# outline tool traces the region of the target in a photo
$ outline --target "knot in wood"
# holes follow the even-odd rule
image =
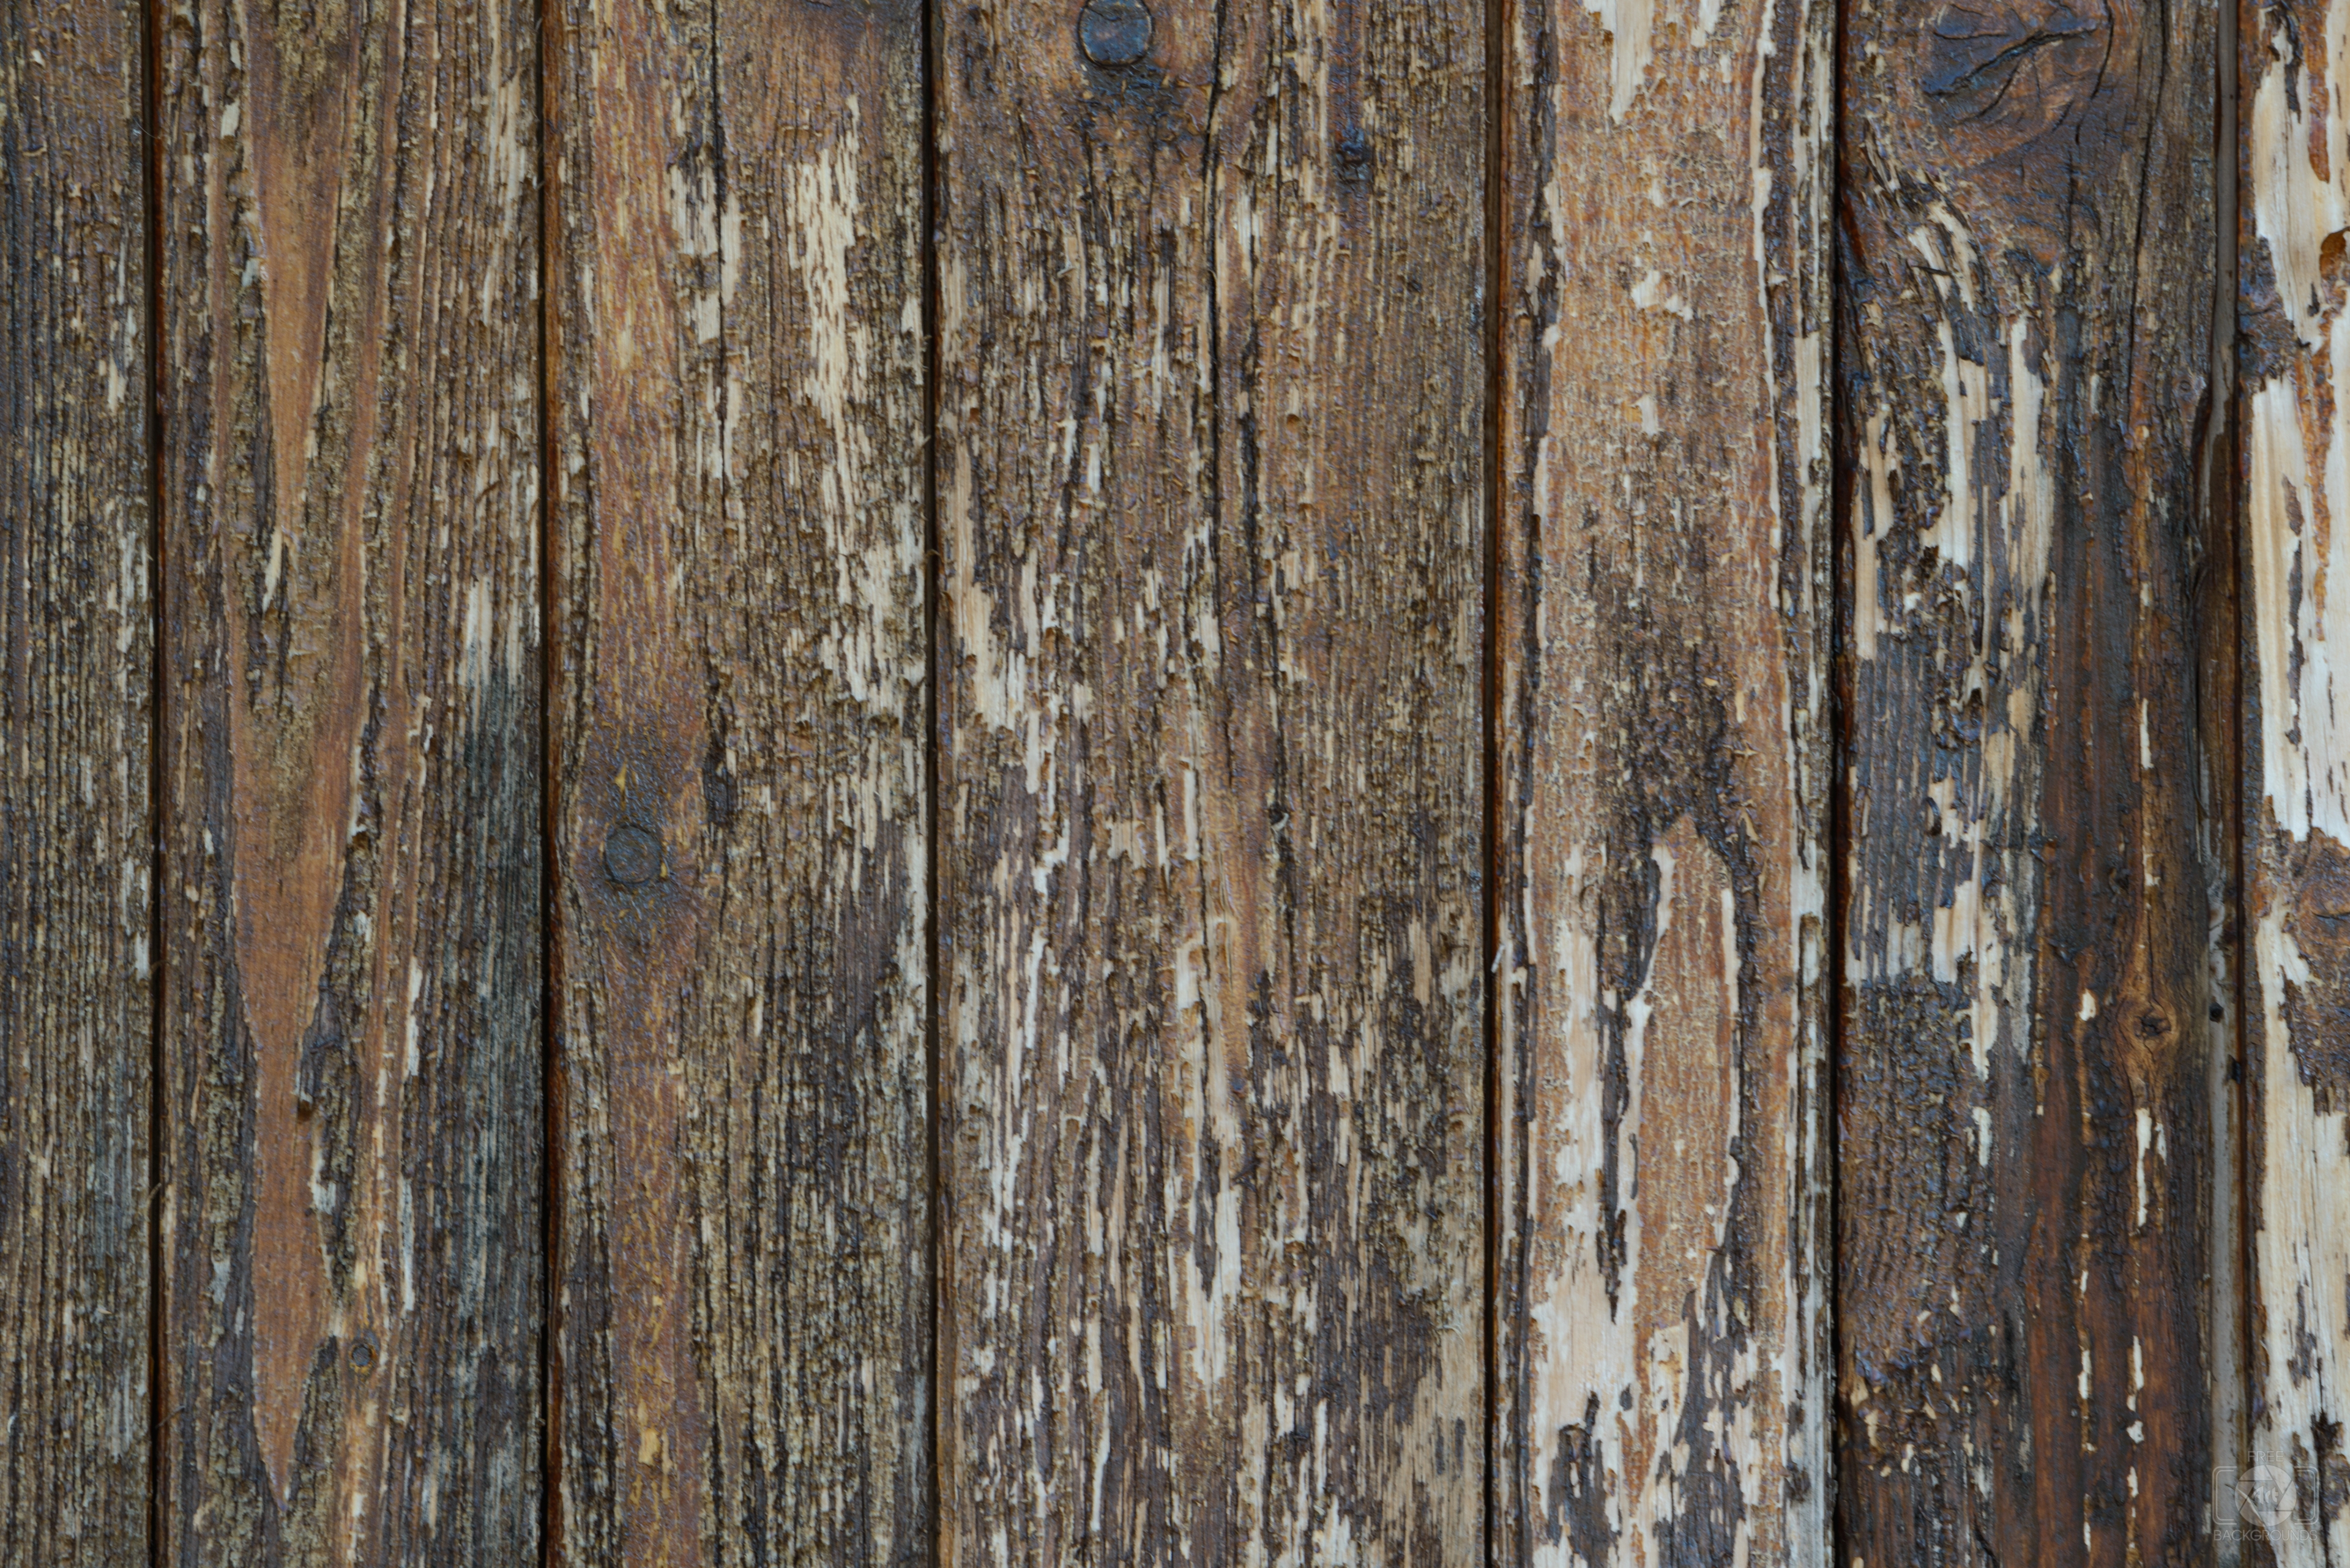
[[[1334,148],[1335,158],[1341,179],[1359,181],[1367,175],[1372,160],[1372,150],[1367,138],[1359,127],[1346,130],[1336,140]]]
[[[1960,167],[2002,166],[2002,177],[1993,180],[2002,199],[2036,213],[2066,186],[2054,171],[2071,163],[2099,167],[2120,150],[2110,127],[2089,112],[2093,99],[2116,90],[2109,67],[2116,52],[2130,43],[2128,21],[2112,10],[2077,10],[2066,0],[1957,0],[1941,10],[1919,36],[1911,69],[1945,141],[1945,155]]]
[[[1091,0],[1081,14],[1079,27],[1080,41],[1087,57],[1096,65],[1111,67],[1127,67],[1141,59],[1150,46],[1153,31],[1153,18],[1139,0]]]

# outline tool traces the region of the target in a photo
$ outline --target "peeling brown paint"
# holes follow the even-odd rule
[[[174,1561],[256,1563],[511,1557],[536,1550],[538,1407],[537,465],[535,23],[529,6],[301,7],[194,0],[159,13],[166,439],[161,447],[167,643],[166,1127],[169,1407],[164,1552]]]
[[[1154,2],[1147,52],[1114,69],[1087,56],[1076,24],[987,5],[939,13],[941,1140],[941,1558],[961,1567],[1081,1560],[1474,1562],[1482,1513],[1481,802],[1483,34],[1476,6],[1366,0],[1252,7]]]
[[[915,1563],[928,1559],[930,1521],[926,1004],[920,30],[910,6],[743,0],[677,11],[649,0],[568,0],[554,8],[549,393],[556,418],[555,732],[561,1127],[556,1561],[585,1564]]]
[[[1828,1556],[1825,1066],[1828,225],[1834,180],[1832,11],[1806,4],[1674,12],[1641,0],[1507,11],[1502,447],[1505,485],[1500,583],[1500,1138],[1494,1557],[1521,1564],[1812,1563]]]
[[[2300,853],[2284,858],[2295,875],[2284,904],[2290,912],[2280,925],[2296,960],[2282,981],[2282,1015],[2300,1083],[2311,1091],[2310,1113],[2322,1117],[2350,1113],[2350,850],[2323,836],[2314,836]]]

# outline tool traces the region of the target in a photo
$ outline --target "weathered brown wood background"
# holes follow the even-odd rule
[[[1608,1568],[2350,1563],[2350,0],[0,0],[0,1564],[1507,1565]]]

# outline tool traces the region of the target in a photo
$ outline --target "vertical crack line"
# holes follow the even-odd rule
[[[1846,75],[1847,12],[1843,0],[1823,0],[1834,7],[1827,144],[1823,150],[1832,174],[1826,233],[1828,370],[1821,395],[1831,457],[1828,542],[1830,562],[1825,649],[1828,744],[1826,961],[1821,977],[1826,989],[1825,1058],[1821,1069],[1820,1137],[1825,1235],[1817,1243],[1826,1254],[1827,1363],[1821,1374],[1825,1428],[1820,1483],[1832,1563],[1852,1562],[1840,1492],[1843,1419],[1841,1377],[1845,1266],[1841,1224],[1843,1071],[1847,1027],[1846,975],[1850,889],[1850,805],[1848,786],[1853,667],[1848,651],[1856,565],[1846,549],[1852,497],[1845,401],[1851,334],[1845,329]]]
[[[1483,248],[1486,400],[1482,427],[1487,489],[1482,589],[1481,725],[1482,752],[1483,972],[1483,1308],[1481,1329],[1484,1401],[1483,1440],[1482,1555],[1485,1563],[1496,1562],[1498,1425],[1503,1408],[1497,1318],[1502,1248],[1500,1002],[1501,815],[1503,806],[1500,706],[1503,695],[1500,665],[1501,545],[1505,503],[1502,425],[1506,368],[1503,353],[1506,291],[1503,240],[1508,207],[1506,168],[1506,65],[1510,0],[1483,0],[1482,18],[1486,37],[1483,114],[1485,118],[1485,189]]]
[[[550,10],[561,0],[539,0],[536,32],[537,95],[536,152],[540,487],[537,523],[541,692],[538,706],[537,759],[540,772],[541,915],[538,930],[541,1040],[541,1289],[538,1343],[542,1471],[539,1497],[542,1560],[550,1567],[561,1561],[559,1348],[557,1341],[561,1223],[560,1169],[562,1115],[557,941],[560,927],[556,870],[558,788],[553,742],[558,647],[556,546],[557,396],[553,317],[559,294],[552,269],[551,212],[556,197],[548,156],[558,105],[559,29],[550,25]]]
[[[162,160],[160,151],[161,0],[146,0],[141,8],[141,151],[145,217],[145,328],[148,377],[149,613],[151,641],[148,818],[151,855],[148,913],[150,1007],[147,1203],[148,1346],[147,1560],[151,1568],[160,1568],[165,1554],[164,1459],[166,1298],[162,1220],[168,1166],[165,1157],[165,1036],[168,956],[164,937],[166,792],[166,600],[163,462],[166,404],[162,338]]]
[[[920,274],[923,374],[922,410],[925,670],[924,725],[925,942],[924,1032],[926,1106],[926,1193],[924,1280],[927,1283],[929,1475],[923,1493],[931,1511],[929,1535],[933,1566],[946,1559],[942,1449],[944,1393],[949,1385],[941,1366],[942,1239],[944,1199],[941,1178],[942,1054],[941,1045],[941,886],[939,789],[941,772],[941,687],[944,666],[941,644],[940,585],[942,559],[938,496],[938,442],[941,366],[938,234],[939,181],[938,133],[941,14],[933,0],[921,0]]]

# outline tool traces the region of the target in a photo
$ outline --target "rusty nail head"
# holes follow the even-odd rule
[[[616,883],[632,888],[652,879],[660,870],[662,857],[661,842],[653,833],[633,824],[624,824],[611,830],[604,847],[603,857],[606,872]]]
[[[1141,59],[1148,50],[1153,36],[1153,17],[1139,0],[1089,0],[1080,16],[1080,41],[1088,58],[1100,67],[1126,67]]]

